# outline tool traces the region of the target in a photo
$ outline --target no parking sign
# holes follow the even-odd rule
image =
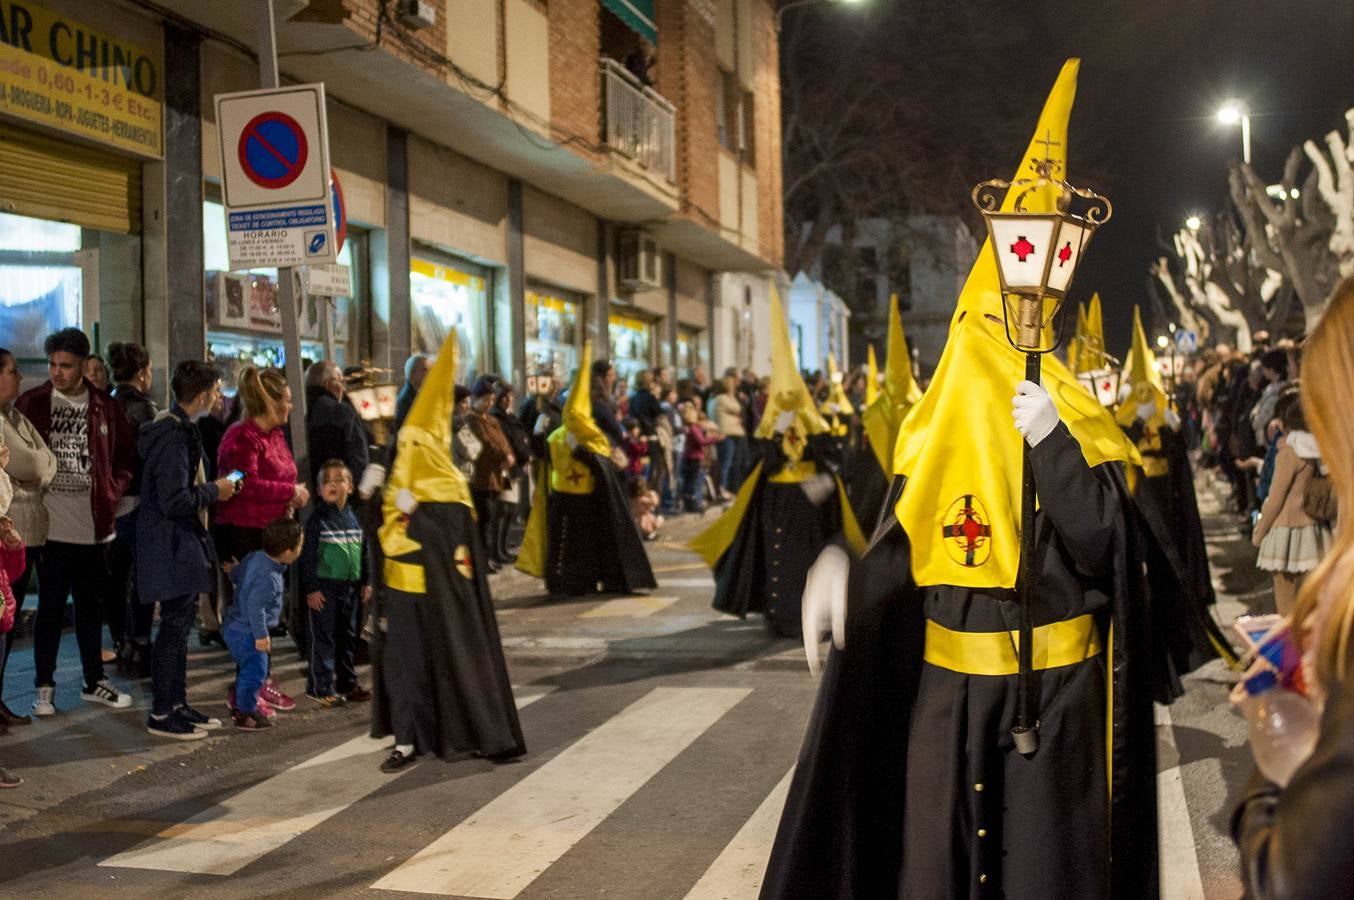
[[[285,267],[336,262],[337,251],[335,206],[331,196],[324,85],[311,84],[219,95],[215,97],[230,264],[232,271],[256,267]]]

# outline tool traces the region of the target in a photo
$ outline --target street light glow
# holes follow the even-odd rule
[[[1160,349],[1166,349],[1169,343],[1168,338],[1163,335],[1157,337],[1157,344]]]
[[[1240,105],[1237,102],[1233,101],[1228,103],[1218,110],[1217,114],[1217,118],[1220,123],[1226,125],[1235,125],[1240,123],[1244,114]]]
[[[1198,231],[1202,225],[1202,221],[1199,215],[1190,215],[1185,221],[1186,227],[1192,231]]]

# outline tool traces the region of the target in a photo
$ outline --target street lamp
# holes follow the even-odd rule
[[[1217,111],[1217,119],[1219,123],[1229,126],[1240,124],[1241,130],[1243,157],[1243,162],[1249,165],[1251,161],[1250,138],[1250,118],[1245,106],[1238,101],[1230,101]]]
[[[776,14],[776,31],[781,32],[784,12],[794,8],[825,3],[836,5],[858,5],[865,0],[792,0],[779,7]]]
[[[1185,221],[1185,226],[1192,231],[1198,231],[1202,225],[1202,220],[1200,216],[1196,215],[1190,215]]]
[[[1032,161],[1035,175],[1011,181],[993,179],[974,186],[971,199],[984,218],[999,274],[1006,338],[1013,347],[1026,354],[1026,380],[1040,384],[1041,355],[1057,348],[1057,329],[1049,328],[1062,305],[1086,245],[1098,227],[1111,219],[1112,205],[1107,198],[1089,189],[1075,187],[1055,174],[1062,166],[1048,157]],[[1036,590],[1036,531],[1035,527],[1036,493],[1028,445],[1022,440],[1023,470],[1019,583],[1021,594],[1019,621],[1016,725],[1011,731],[1017,751],[1028,757],[1038,749],[1038,735],[1032,693],[1032,612]],[[1033,199],[1050,212],[1026,210],[1024,203]],[[1074,200],[1081,211],[1072,212]],[[1045,138],[1046,151],[1053,145]],[[997,202],[1003,192],[1006,203]]]

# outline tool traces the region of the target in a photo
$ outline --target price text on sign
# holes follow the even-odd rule
[[[162,155],[162,66],[160,56],[32,3],[0,0],[0,112],[155,159]]]

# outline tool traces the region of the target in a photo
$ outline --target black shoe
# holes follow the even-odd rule
[[[150,735],[171,740],[186,741],[191,741],[204,739],[208,736],[206,730],[197,727],[182,716],[171,714],[159,720],[153,716],[148,718],[146,730]]]
[[[220,630],[207,630],[199,630],[198,635],[200,646],[207,647],[217,643],[222,649],[228,649]]]
[[[417,758],[417,752],[407,755],[397,749],[392,751],[389,757],[380,764],[380,771],[387,773],[392,773],[401,769],[414,762]]]

